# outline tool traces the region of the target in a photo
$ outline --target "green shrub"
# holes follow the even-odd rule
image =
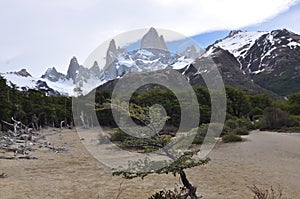
[[[192,134],[196,133],[196,135],[192,143],[193,144],[202,144],[204,140],[205,134],[206,134],[205,131],[202,133],[201,132],[200,126],[199,128],[195,128],[189,131],[189,133],[194,133]]]
[[[291,127],[300,127],[300,116],[298,115],[292,115],[294,116],[289,116],[288,126]]]
[[[116,131],[111,134],[111,141],[114,142],[121,142],[125,140],[130,136],[119,129],[116,130]]]
[[[226,121],[225,126],[231,128],[229,129],[233,129],[237,128],[238,125],[236,120],[232,119],[230,119]]]
[[[253,120],[259,120],[260,119],[262,115],[254,115],[253,118]]]
[[[237,124],[238,127],[241,128],[249,129],[253,129],[253,125],[252,124],[249,120],[240,118],[236,120]]]
[[[233,130],[234,134],[241,135],[248,135],[249,133],[249,131],[247,129],[243,128],[236,128],[235,130],[234,128],[234,132]]]
[[[208,125],[206,125],[207,130],[208,128],[209,127],[211,131],[210,134],[210,135],[216,137],[221,131],[221,135],[227,132],[224,131],[227,130],[223,128],[224,126],[223,124],[219,123],[211,123]]]
[[[209,135],[207,135],[208,127],[210,125],[206,124],[204,124],[199,127],[200,128],[195,128],[189,131],[191,133],[196,133],[196,135],[192,143],[193,144],[203,144],[205,138],[207,142],[214,142],[216,136],[217,130],[220,131],[220,129],[218,129],[220,126],[216,124],[212,124],[211,129],[211,131]]]
[[[230,119],[225,122],[225,126],[224,129],[225,131],[227,127],[227,132],[233,129],[239,128],[251,130],[256,129],[258,128],[250,121],[246,119],[238,118],[236,119]]]
[[[242,141],[242,139],[240,135],[232,134],[233,133],[225,135],[222,137],[222,141],[225,143],[233,142],[237,142]]]
[[[254,107],[251,111],[250,114],[253,115],[262,115],[263,113],[263,109],[262,109],[258,107]]]

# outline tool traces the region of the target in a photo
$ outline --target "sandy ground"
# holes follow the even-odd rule
[[[4,172],[9,177],[5,178],[0,178],[0,199],[47,198],[56,198],[111,199],[115,197],[119,189],[120,183],[122,183],[122,192],[120,198],[130,199],[133,198],[147,198],[156,191],[162,188],[172,188],[179,182],[179,178],[171,175],[154,175],[146,177],[144,180],[139,179],[125,180],[120,177],[111,176],[111,170],[98,161],[89,153],[81,142],[76,132],[71,130],[56,131],[52,130],[44,130],[42,133],[46,135],[46,139],[58,146],[67,143],[70,151],[62,153],[54,153],[51,151],[42,149],[32,153],[40,159],[36,160],[0,160],[0,173]],[[300,134],[281,134],[277,133],[253,131],[249,136],[246,136],[245,141],[238,143],[218,144],[209,155],[211,162],[207,165],[187,170],[187,174],[191,182],[198,187],[199,194],[206,198],[254,198],[247,186],[255,184],[261,187],[265,187],[281,185],[284,194],[291,198],[300,198]]]

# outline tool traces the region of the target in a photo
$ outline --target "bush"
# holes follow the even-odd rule
[[[250,129],[254,129],[253,126],[253,125],[249,120],[245,119],[242,119],[240,118],[236,120],[237,124],[238,127],[241,128]]]
[[[192,134],[196,133],[196,135],[192,143],[193,144],[199,144],[199,145],[203,143],[205,135],[206,135],[206,131],[202,129],[203,132],[201,132],[201,128],[199,127],[200,128],[195,128],[189,131],[189,133],[194,133]]]
[[[298,115],[294,115],[289,117],[288,126],[291,127],[300,127],[300,116]]]
[[[206,141],[213,142],[215,141],[215,137],[220,137],[216,135],[221,132],[219,131],[222,131],[221,134],[223,134],[227,132],[225,129],[222,130],[222,124],[216,123],[215,123],[208,124],[204,124],[199,127],[200,128],[195,128],[190,131],[192,133],[196,133],[196,135],[192,143],[193,144],[203,144],[205,137],[206,139]],[[209,125],[211,130],[209,135],[207,135],[207,133]],[[226,132],[224,132],[225,130]]]
[[[233,129],[240,128],[245,129],[252,130],[256,129],[256,126],[251,123],[252,122],[246,119],[239,118],[237,119],[230,119],[226,121],[225,126],[225,130],[226,128]]]
[[[275,190],[271,185],[271,188],[269,189],[260,188],[255,185],[251,186],[253,187],[247,187],[253,192],[254,196],[254,199],[282,199],[286,197],[283,197],[282,190],[280,186],[277,186],[279,187]]]
[[[130,136],[119,129],[118,129],[113,133],[111,135],[111,141],[114,142],[121,142],[125,140]]]
[[[287,112],[282,110],[280,108],[270,107],[269,107],[264,110],[264,112],[263,117],[260,122],[260,128],[261,130],[270,129],[270,130],[284,128],[282,127],[287,127],[289,122],[289,116]]]
[[[213,135],[210,135],[216,137],[221,131],[221,135],[225,133],[226,133],[224,127],[223,129],[224,125],[220,123],[209,123],[211,124],[207,125],[206,126],[208,130],[208,126],[211,130],[210,134],[211,133]]]
[[[150,199],[179,199],[186,198],[188,191],[186,188],[182,187],[175,187],[174,190],[167,190],[165,189],[156,193],[149,198]]]
[[[249,133],[249,131],[247,129],[243,128],[237,128],[235,129],[234,130],[234,134],[241,135],[248,135]]]
[[[254,115],[253,117],[253,121],[254,119],[255,121],[260,119],[262,115]]]
[[[226,121],[225,126],[230,128],[233,129],[237,128],[238,124],[237,124],[236,120],[232,119],[230,119]]]
[[[233,142],[237,142],[242,141],[242,139],[240,135],[232,134],[233,133],[225,135],[222,137],[222,141],[225,143]]]

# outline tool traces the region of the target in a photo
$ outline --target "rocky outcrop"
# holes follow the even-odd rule
[[[44,75],[41,76],[41,78],[47,79],[53,82],[56,82],[60,80],[60,79],[63,80],[67,77],[63,74],[58,72],[57,71],[55,67],[52,68],[48,68]]]
[[[30,73],[29,72],[28,73],[26,69],[22,69],[19,71],[14,73],[17,75],[25,77],[32,77]]]
[[[90,69],[90,71],[95,77],[100,78],[101,72],[100,68],[97,61],[95,61],[93,65]]]

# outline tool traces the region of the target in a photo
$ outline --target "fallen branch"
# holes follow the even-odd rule
[[[15,156],[0,156],[0,159],[5,159],[10,160],[15,159]]]
[[[8,177],[5,173],[1,173],[3,174],[0,174],[0,178],[7,178]]]

